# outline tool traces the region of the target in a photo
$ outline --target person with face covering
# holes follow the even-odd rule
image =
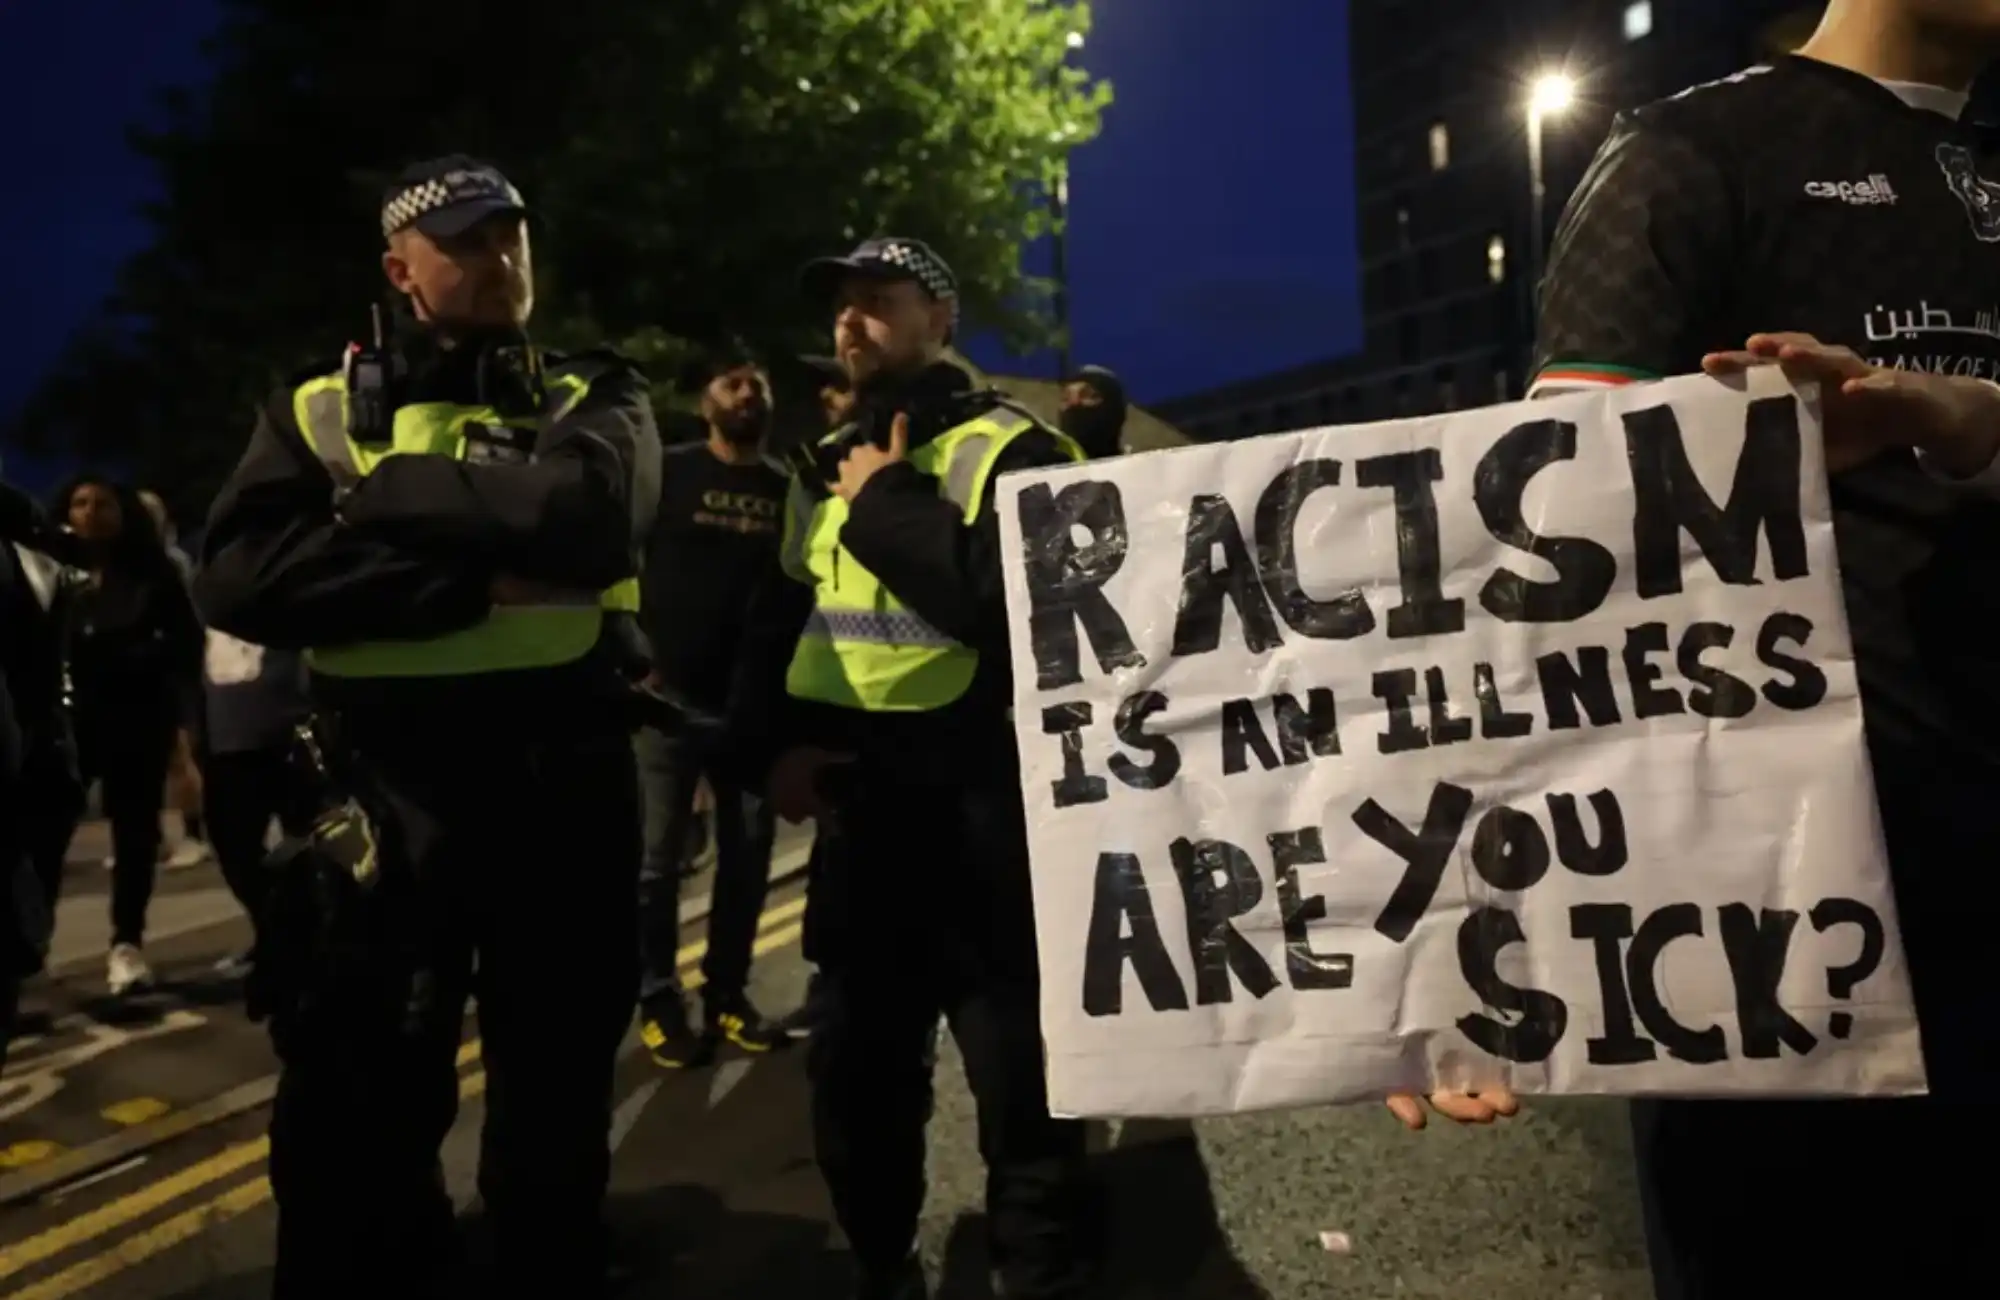
[[[694,733],[670,736],[646,727],[636,735],[645,812],[645,850],[641,875],[642,1037],[656,1063],[667,1069],[703,1064],[722,1041],[751,1054],[767,1051],[785,1040],[748,1001],[747,985],[760,916],[768,887],[775,821],[765,798],[715,770]],[[706,712],[723,714],[745,619],[754,593],[776,567],[786,475],[761,455],[774,404],[764,368],[740,352],[720,352],[694,372],[707,438],[671,448],[663,455],[662,495],[647,549],[640,610],[658,688]],[[717,864],[708,927],[700,1024],[691,1021],[677,972],[680,858],[688,836],[696,784],[705,778],[712,792]]]
[[[112,943],[107,961],[107,986],[115,996],[148,986],[153,977],[142,951],[147,914],[157,873],[162,794],[175,752],[187,745],[188,705],[198,691],[203,636],[184,583],[137,492],[100,476],[86,475],[73,480],[56,496],[56,511],[74,540],[81,579],[65,584],[56,602],[72,696],[72,711],[80,770],[85,783],[98,782],[113,842]]]
[[[1059,418],[1061,430],[1080,444],[1092,460],[1117,456],[1123,452],[1122,436],[1128,413],[1128,404],[1123,383],[1114,372],[1099,366],[1085,366],[1063,385]]]
[[[374,1294],[457,1295],[454,1205],[438,1172],[439,1147],[454,1121],[464,1014],[475,994],[488,1092],[478,1184],[493,1230],[495,1272],[512,1291],[581,1300],[606,1293],[610,1276],[603,1220],[614,1062],[636,998],[640,811],[620,635],[637,609],[638,556],[659,498],[660,444],[644,376],[616,354],[545,352],[526,333],[535,295],[527,211],[521,192],[489,164],[452,156],[407,168],[382,197],[383,270],[399,301],[395,331],[275,391],[214,507],[202,540],[194,590],[210,626],[251,645],[304,652],[323,752],[351,805],[348,843],[373,828],[369,906],[344,909],[373,938],[267,992],[281,1069],[271,1126],[271,1180],[279,1210],[275,1294],[281,1300]],[[326,914],[315,892],[298,903],[306,936]],[[287,957],[260,930],[253,972]]]

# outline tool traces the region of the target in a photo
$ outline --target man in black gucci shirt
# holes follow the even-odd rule
[[[1542,291],[1535,395],[1775,360],[1824,383],[1835,528],[1874,775],[1923,1036],[1932,1098],[1860,1102],[1671,1102],[1634,1108],[1652,1255],[1661,1298],[1931,1293],[1919,1279],[1992,1279],[1954,1152],[1982,1128],[1952,1123],[2000,1046],[1984,978],[2000,831],[2000,642],[1987,629],[2000,621],[2000,403],[1988,381],[2000,376],[2000,160],[1995,137],[1962,118],[1970,83],[2000,46],[1997,0],[1836,0],[1802,53],[1620,116],[1560,222]]]
[[[784,1041],[749,1002],[746,991],[759,920],[768,886],[776,819],[764,797],[714,773],[696,734],[670,737],[646,728],[636,739],[647,823],[641,881],[642,1037],[657,1064],[669,1069],[700,1065],[725,1041],[746,1052],[764,1052]],[[651,647],[656,685],[715,716],[724,713],[743,629],[754,593],[776,567],[787,476],[761,455],[773,407],[768,377],[754,361],[733,351],[711,355],[694,373],[707,437],[670,448],[663,459],[661,497],[642,575],[641,618]],[[712,795],[717,855],[699,1023],[690,1020],[677,970],[680,865],[691,822],[695,787],[706,778]]]

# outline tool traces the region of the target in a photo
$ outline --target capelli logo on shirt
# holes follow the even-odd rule
[[[1805,194],[1814,198],[1831,199],[1855,206],[1895,205],[1899,198],[1885,174],[1872,174],[1862,181],[1829,181],[1807,182],[1804,187]]]

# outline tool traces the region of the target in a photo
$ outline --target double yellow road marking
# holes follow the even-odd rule
[[[243,1170],[264,1164],[269,1154],[268,1136],[232,1146],[126,1195],[0,1251],[0,1282],[123,1228]],[[122,1237],[112,1247],[9,1295],[9,1300],[66,1300],[214,1227],[264,1205],[272,1195],[267,1177],[260,1175],[146,1228]],[[794,943],[800,937],[804,898],[773,906],[763,914],[753,955],[761,956]],[[708,949],[704,940],[680,948],[676,958],[687,989],[698,987],[702,979],[696,967]],[[461,1100],[482,1094],[486,1084],[485,1071],[475,1068],[460,1080]],[[461,1069],[480,1060],[481,1045],[477,1038],[462,1045],[457,1058]]]

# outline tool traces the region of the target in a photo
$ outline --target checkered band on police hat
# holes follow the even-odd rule
[[[956,297],[958,291],[955,277],[946,263],[926,245],[917,241],[891,238],[875,242],[872,249],[866,244],[856,255],[856,262],[874,262],[909,273],[933,298]]]
[[[428,176],[413,179],[387,196],[381,211],[381,233],[386,237],[417,223],[429,215],[463,205],[476,205],[484,212],[512,209],[525,211],[525,202],[519,190],[495,169],[473,165],[452,167]]]

